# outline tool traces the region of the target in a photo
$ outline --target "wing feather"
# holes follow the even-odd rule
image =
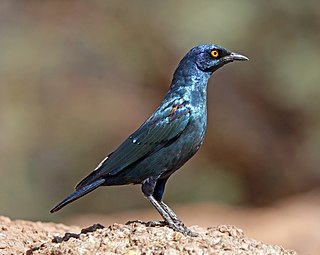
[[[131,135],[112,153],[108,157],[102,161],[96,169],[79,183],[76,187],[77,190],[97,179],[106,177],[108,175],[114,175],[121,171],[130,165],[143,158],[160,149],[173,139],[177,138],[184,130],[188,124],[190,119],[190,110],[184,103],[177,105],[172,105],[161,112],[157,111],[136,131]]]

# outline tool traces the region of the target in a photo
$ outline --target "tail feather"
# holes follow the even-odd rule
[[[81,189],[81,188],[86,186],[93,182],[94,182],[95,178],[96,179],[100,177],[96,177],[97,173],[96,170],[92,172],[83,179],[77,184],[75,188],[76,190]]]
[[[103,179],[98,179],[92,183],[82,187],[78,189],[58,204],[52,209],[51,208],[50,212],[53,213],[59,210],[68,204],[76,200],[90,192],[94,190],[104,183],[106,181]]]

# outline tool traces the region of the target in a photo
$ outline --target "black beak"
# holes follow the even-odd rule
[[[247,61],[250,59],[245,56],[241,55],[237,53],[231,52],[232,53],[228,56],[227,57],[229,61],[235,61],[233,60],[242,61]]]

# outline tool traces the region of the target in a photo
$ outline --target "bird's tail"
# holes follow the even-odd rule
[[[71,194],[66,198],[58,204],[52,209],[51,208],[50,212],[53,213],[59,210],[68,204],[76,200],[90,192],[94,190],[104,183],[106,181],[103,179],[98,179],[92,183],[82,187]]]

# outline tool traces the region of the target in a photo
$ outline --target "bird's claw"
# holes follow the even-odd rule
[[[198,233],[193,232],[186,227],[180,220],[179,222],[175,222],[172,224],[168,224],[169,227],[175,231],[179,232],[185,235],[192,237],[197,237],[198,235]]]
[[[129,221],[124,224],[127,225],[128,225],[136,223],[145,225],[145,226],[149,227],[164,226],[168,225],[169,224],[165,221],[150,221],[146,222],[139,220],[131,220],[133,221]]]
[[[175,216],[176,217],[173,217],[170,215],[174,223],[177,225],[185,227],[185,226],[181,220]]]
[[[164,226],[169,224],[165,221],[147,221],[145,225],[149,227]]]
[[[198,235],[197,233],[193,232],[186,227],[182,222],[181,220],[176,220],[178,221],[174,221],[171,223],[169,223],[165,221],[149,221],[144,224],[148,227],[160,227],[167,226],[175,231],[179,232],[185,235],[192,237],[197,237]]]
[[[143,224],[148,227],[160,227],[167,226],[175,231],[179,232],[185,235],[192,237],[197,237],[198,235],[197,233],[193,232],[186,227],[182,222],[182,221],[178,219],[179,220],[175,220],[169,223],[166,221],[155,221],[157,220],[145,222],[138,220],[129,221],[125,224],[128,225],[134,223],[138,223]]]

